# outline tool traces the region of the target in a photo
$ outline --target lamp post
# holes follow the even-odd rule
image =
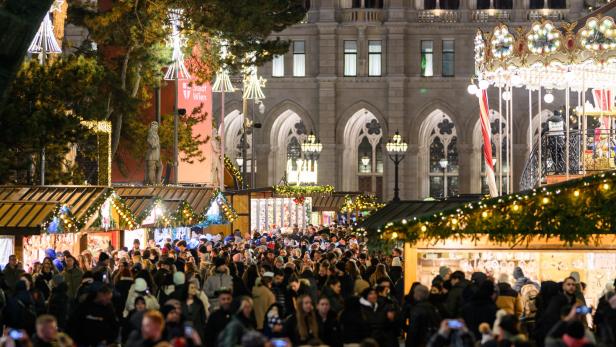
[[[401,136],[397,130],[392,138],[386,144],[386,149],[389,155],[389,157],[393,162],[395,166],[395,177],[394,196],[392,201],[399,201],[399,166],[400,162],[404,159],[404,155],[408,148],[408,144],[404,142]]]
[[[448,160],[445,158],[439,160],[439,165],[443,171],[443,197],[446,198],[447,198],[447,187],[447,177],[446,172],[448,164]]]
[[[251,65],[244,71],[243,88],[243,113],[242,111],[243,119],[243,127],[242,136],[245,142],[247,141],[247,129],[253,127],[254,115],[252,121],[246,119],[248,108],[248,100],[254,100],[253,105],[253,111],[256,103],[259,103],[260,110],[262,107],[262,100],[266,98],[262,90],[265,86],[266,80],[257,75],[257,68],[255,65]],[[251,153],[252,153],[250,162],[251,178],[253,188],[255,183],[254,174],[256,167],[254,163],[255,159],[254,156],[254,144],[255,136],[253,130],[252,144]],[[250,62],[254,62],[255,58],[254,54],[249,54],[246,59]],[[243,169],[243,174],[246,174],[247,162]],[[243,155],[246,157],[246,150],[244,149]]]
[[[322,144],[316,136],[312,130],[307,137],[301,145],[301,149],[304,156],[303,164],[307,164],[307,171],[310,175],[308,176],[310,181],[304,183],[317,184],[317,179],[318,169],[317,162],[320,154],[322,150]],[[298,182],[302,179],[298,179]],[[300,172],[304,170],[300,170]]]
[[[219,188],[221,192],[225,189],[224,183],[225,161],[225,127],[224,123],[225,113],[225,93],[233,93],[235,89],[232,84],[226,67],[223,66],[218,72],[212,87],[213,92],[221,93],[221,107],[220,130],[219,136],[220,136],[220,164],[219,170],[220,170],[218,179],[219,181]],[[221,46],[221,59],[224,60],[228,55],[226,42],[223,42]]]
[[[174,81],[174,116],[173,127],[174,131],[173,144],[173,183],[178,184],[179,150],[178,146],[179,142],[178,137],[179,117],[180,113],[178,105],[178,98],[179,81],[190,79],[190,75],[184,63],[184,55],[182,51],[184,44],[182,36],[180,32],[182,10],[172,9],[168,14],[172,29],[170,43],[173,49],[172,54],[172,62],[169,66],[165,74],[164,79],[170,81]]]
[[[236,158],[236,162],[242,174],[242,179],[241,184],[239,188],[242,189],[244,188],[244,181],[245,177],[243,169],[244,164],[244,160],[242,156],[240,156]]]

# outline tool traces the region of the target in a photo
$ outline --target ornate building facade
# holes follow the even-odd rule
[[[479,27],[488,30],[498,22],[505,22],[512,26],[525,26],[544,17],[553,21],[574,20],[586,15],[583,0],[322,0],[312,2],[306,20],[274,35],[292,43],[288,53],[259,68],[259,74],[267,78],[265,112],[254,111],[254,122],[263,124],[253,134],[255,159],[257,186],[276,184],[284,177],[288,159],[296,159],[298,145],[312,129],[324,144],[318,167],[318,184],[333,184],[337,190],[371,192],[387,200],[393,195],[393,165],[387,156],[384,145],[397,129],[410,145],[400,169],[400,186],[402,199],[417,199],[456,194],[485,192],[478,100],[466,92],[467,86],[474,73],[473,39]],[[496,153],[496,174],[498,183],[504,185],[499,172],[513,171],[512,189],[516,190],[530,147],[528,140],[528,93],[520,92],[514,95],[517,118],[513,120],[513,148],[506,148],[507,139],[502,135],[503,147],[498,146],[498,133],[493,138],[493,147],[501,149],[503,158],[512,149],[511,167],[501,164]],[[226,151],[233,159],[241,155],[241,93],[226,97]],[[498,95],[490,92],[490,101],[493,129],[506,125],[498,111]],[[220,115],[220,99],[214,95],[214,113]],[[538,110],[536,97],[530,97],[534,112]],[[559,95],[555,94],[554,109],[559,105]],[[438,164],[442,159],[447,159],[446,168]],[[539,127],[535,119],[534,130]]]
[[[225,152],[234,160],[244,156],[256,170],[256,187],[276,184],[297,170],[297,160],[302,158],[301,144],[312,130],[324,145],[318,163],[318,184],[333,184],[338,191],[360,191],[375,194],[387,200],[393,195],[394,168],[385,151],[385,143],[397,129],[409,145],[400,169],[401,199],[414,199],[457,194],[486,192],[478,101],[465,90],[474,73],[473,42],[477,29],[491,30],[497,22],[523,27],[543,18],[555,21],[573,21],[587,15],[587,5],[601,6],[605,0],[312,0],[305,21],[272,36],[291,41],[290,51],[259,68],[259,74],[267,79],[263,113],[258,105],[250,103],[248,117],[263,126],[247,134],[246,141],[242,140],[241,93],[227,94],[225,109]],[[511,190],[517,190],[531,147],[529,139],[529,122],[536,136],[539,128],[538,98],[519,90],[514,91],[515,109],[510,142],[496,91],[491,87],[490,100],[493,135],[492,142],[498,186],[507,193],[507,172],[512,171]],[[67,25],[65,35],[69,47],[78,46],[87,34],[83,28]],[[553,104],[543,106],[542,119],[546,120],[551,113],[563,105],[564,94],[556,91]],[[214,116],[219,119],[221,112],[219,95],[213,94]],[[201,173],[200,183],[212,182],[209,173]],[[511,163],[504,159],[509,152],[512,157]],[[531,123],[527,105],[531,107]]]

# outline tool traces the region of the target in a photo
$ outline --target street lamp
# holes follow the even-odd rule
[[[316,184],[317,182],[318,166],[317,162],[320,154],[322,150],[322,144],[316,136],[312,130],[311,130],[309,134],[302,144],[301,143],[301,148],[304,158],[303,164],[307,165],[304,171],[300,165],[300,176],[305,176],[299,178],[297,182],[302,181],[302,183]]]
[[[181,48],[186,44],[180,32],[182,11],[177,9],[172,9],[168,14],[171,25],[171,32],[170,43],[173,49],[172,54],[172,61],[167,70],[164,77],[165,80],[175,81],[174,92],[174,116],[173,127],[174,131],[173,144],[173,181],[176,185],[178,182],[179,152],[178,144],[179,144],[178,136],[179,118],[180,114],[178,104],[178,98],[179,80],[189,80],[191,77],[184,63],[184,55]]]
[[[445,198],[447,198],[447,180],[446,171],[448,164],[448,160],[445,158],[439,160],[439,165],[443,171],[443,196]]]
[[[393,162],[395,166],[395,179],[394,194],[393,201],[399,201],[399,166],[400,162],[404,159],[404,155],[408,148],[408,143],[404,142],[401,136],[397,130],[392,138],[386,144],[386,149],[389,155],[389,157]]]

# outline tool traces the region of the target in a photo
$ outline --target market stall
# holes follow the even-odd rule
[[[549,280],[560,281],[572,271],[579,271],[582,280],[588,285],[587,298],[593,303],[607,282],[616,277],[616,251],[614,229],[616,225],[616,211],[612,208],[616,202],[616,171],[568,181],[520,193],[466,203],[444,210],[436,211],[409,219],[390,220],[377,229],[368,231],[373,248],[405,243],[405,283],[408,287],[414,281],[419,280],[428,284],[437,273],[440,266],[448,266],[452,269],[460,269],[470,275],[473,271],[483,271],[498,277],[502,272],[512,276],[514,266],[519,266],[533,279],[538,281]]]
[[[348,197],[353,198],[361,194],[358,192],[332,192],[331,194],[317,195],[312,196],[312,213],[310,219],[311,224],[316,225],[322,225],[326,226],[334,223],[338,223],[344,215],[341,211]]]
[[[62,251],[67,249],[76,254],[85,249],[97,250],[108,248],[110,242],[113,247],[119,247],[117,235],[121,229],[132,229],[135,225],[132,215],[126,208],[117,194],[110,187],[96,186],[37,186],[25,187],[5,186],[0,188],[0,201],[28,204],[42,204],[48,206],[55,206],[55,216],[44,228],[42,235],[38,236],[34,235],[26,239],[16,239],[16,243],[24,246],[24,258],[40,260],[40,256],[49,248]],[[15,251],[20,252],[21,245]],[[29,216],[34,213],[24,212]]]
[[[211,187],[155,186],[134,187],[117,187],[118,194],[126,201],[127,206],[135,216],[139,228],[129,231],[125,231],[122,237],[122,242],[125,247],[132,247],[134,240],[139,240],[142,245],[147,243],[148,239],[154,239],[160,246],[168,239],[189,241],[194,235],[194,227],[202,221],[212,198],[214,191]]]

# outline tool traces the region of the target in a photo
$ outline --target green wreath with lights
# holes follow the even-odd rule
[[[334,191],[334,187],[330,185],[313,185],[309,186],[295,185],[274,185],[274,193],[279,196],[288,197],[299,198],[312,195],[326,195],[330,194]]]

